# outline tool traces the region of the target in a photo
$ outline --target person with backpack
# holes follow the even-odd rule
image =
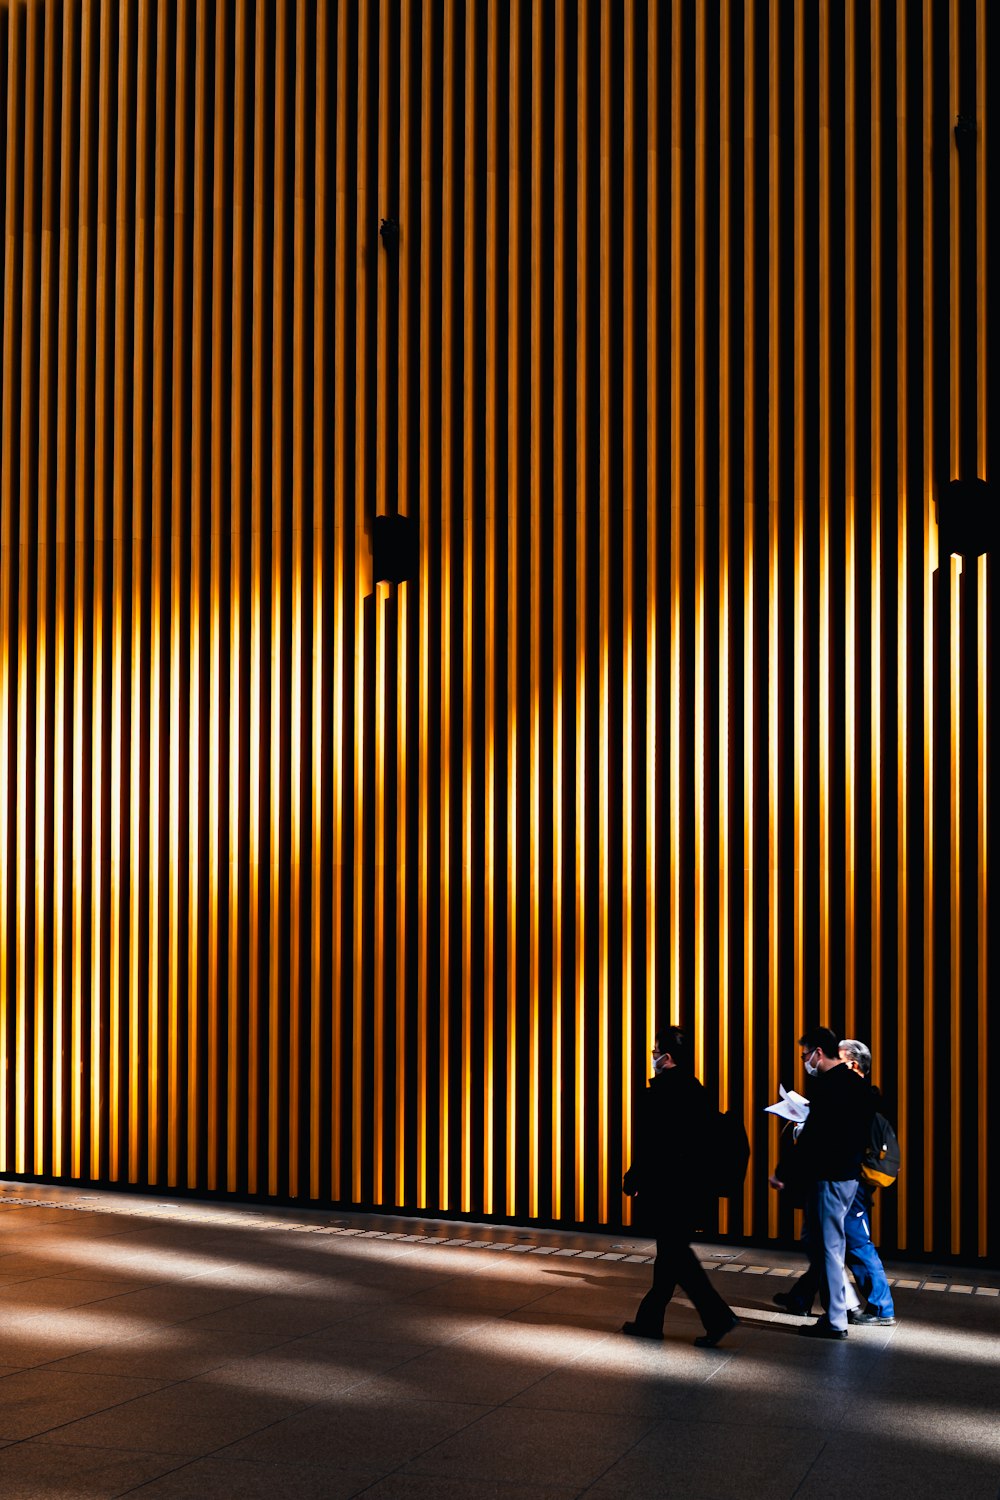
[[[694,1145],[713,1136],[718,1115],[700,1081],[693,1075],[687,1038],[676,1025],[659,1030],[652,1053],[654,1074],[640,1104],[633,1160],[623,1180],[623,1193],[636,1199],[657,1240],[652,1286],[640,1304],[634,1320],[622,1324],[622,1333],[662,1341],[665,1310],[678,1284],[697,1310],[706,1331],[693,1341],[700,1347],[715,1347],[740,1321],[713,1286],[689,1243],[717,1193],[713,1184],[706,1181],[706,1167]]]
[[[801,1057],[809,1078],[810,1111],[795,1146],[796,1173],[805,1190],[807,1254],[818,1282],[824,1313],[816,1322],[798,1330],[807,1337],[846,1340],[848,1323],[844,1281],[845,1222],[858,1189],[862,1158],[868,1145],[875,1110],[870,1088],[840,1058],[838,1037],[827,1027],[815,1027],[800,1036]],[[785,1182],[775,1174],[770,1185],[783,1191]]]
[[[871,1235],[870,1209],[876,1173],[883,1184],[894,1180],[899,1164],[898,1145],[890,1163],[868,1165],[874,1149],[871,1140],[862,1162],[857,1191],[845,1218],[845,1269],[853,1274],[866,1301],[861,1307],[847,1307],[847,1324],[891,1326],[895,1323],[894,1305],[886,1274]],[[819,1287],[819,1278],[815,1266],[811,1264],[788,1292],[774,1294],[773,1302],[788,1312],[808,1315]],[[839,1057],[852,1071],[868,1083],[877,1101],[878,1091],[870,1080],[872,1058],[870,1049],[863,1043],[854,1039],[842,1039],[839,1046]],[[875,1114],[875,1122],[882,1120],[894,1143],[895,1137],[881,1115]],[[779,1165],[776,1176],[782,1177],[783,1167]]]

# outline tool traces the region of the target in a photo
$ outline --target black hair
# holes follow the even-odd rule
[[[835,1061],[839,1060],[839,1050],[840,1040],[836,1033],[830,1028],[825,1026],[817,1026],[807,1030],[799,1039],[799,1045],[809,1050],[820,1049],[828,1059]]]

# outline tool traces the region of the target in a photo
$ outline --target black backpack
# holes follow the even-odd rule
[[[895,1183],[901,1167],[901,1152],[897,1136],[890,1122],[880,1112],[873,1116],[869,1143],[863,1155],[860,1167],[860,1178],[869,1185],[887,1187]]]
[[[714,1111],[709,1116],[707,1136],[703,1157],[704,1187],[708,1196],[731,1198],[741,1196],[750,1156],[750,1144],[742,1119],[735,1111],[724,1112]]]

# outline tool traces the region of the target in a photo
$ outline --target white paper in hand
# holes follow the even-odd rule
[[[809,1102],[805,1097],[793,1090],[786,1092],[783,1086],[779,1085],[779,1101],[775,1103],[765,1107],[766,1111],[774,1114],[784,1119],[798,1123],[804,1122],[809,1113]]]

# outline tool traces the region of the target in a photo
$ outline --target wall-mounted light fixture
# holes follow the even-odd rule
[[[373,554],[374,581],[397,583],[416,578],[418,567],[418,531],[415,519],[401,514],[374,517]]]
[[[945,558],[950,554],[972,559],[991,549],[993,529],[988,482],[978,478],[949,481],[936,504],[940,555]]]

